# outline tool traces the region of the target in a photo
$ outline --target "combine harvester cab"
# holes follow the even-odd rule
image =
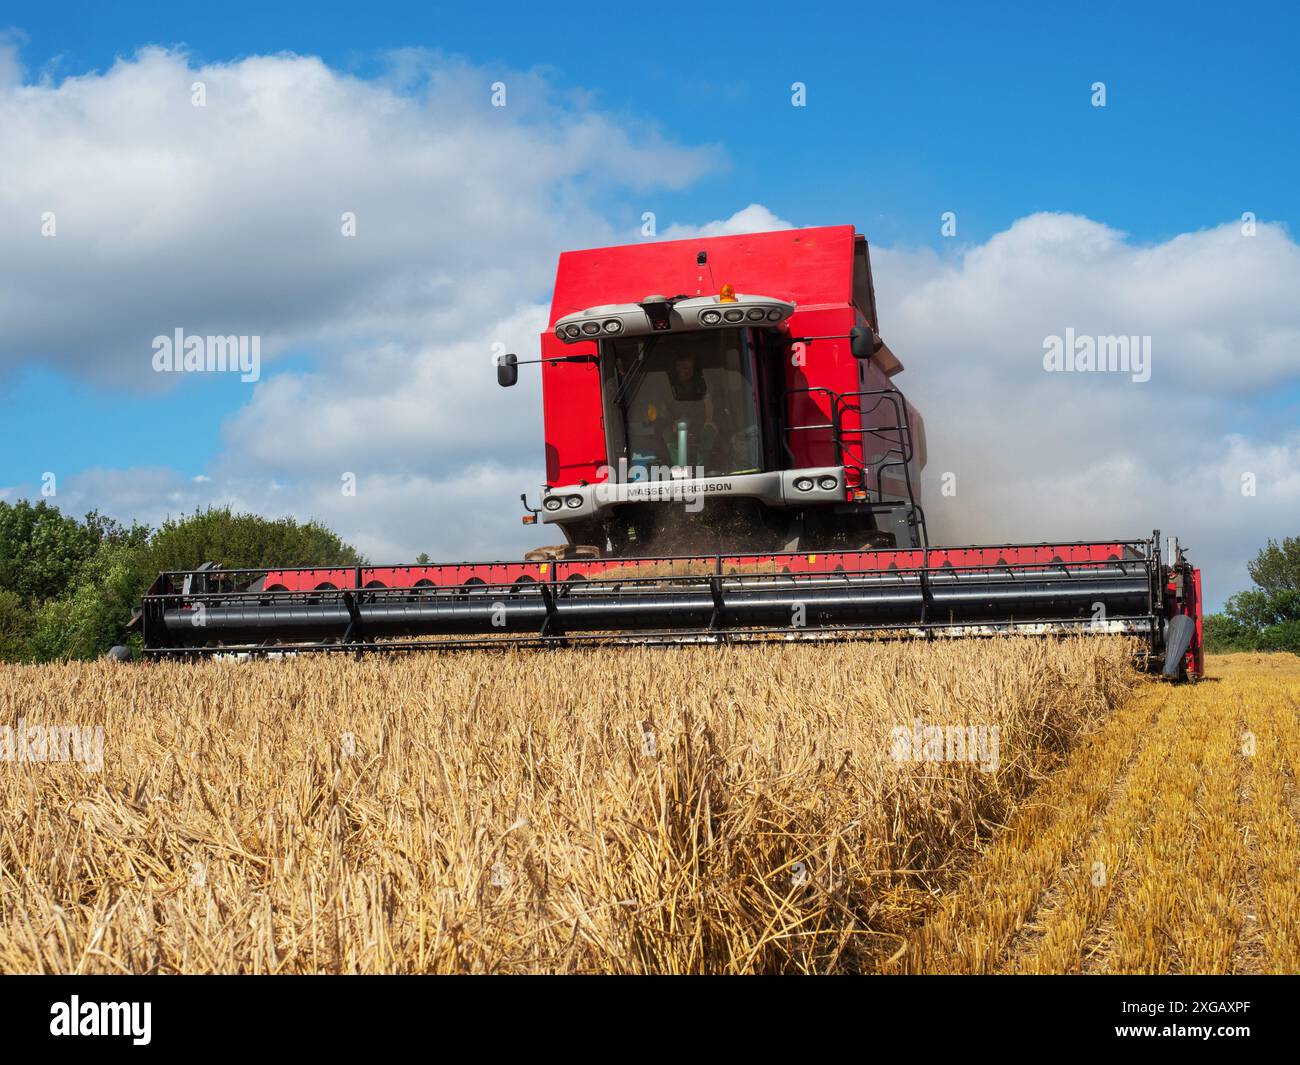
[[[544,410],[546,479],[538,507],[525,506],[524,524],[553,526],[565,541],[512,562],[236,571],[209,565],[195,572],[161,574],[144,599],[141,617],[146,654],[154,656],[311,650],[357,651],[597,642],[644,643],[946,635],[1117,633],[1139,637],[1145,661],[1168,677],[1201,675],[1200,576],[1175,546],[1166,560],[1158,532],[1149,539],[941,548],[929,546],[918,486],[926,452],[922,418],[891,381],[904,367],[880,337],[868,245],[849,225],[568,252],[560,258],[550,323],[538,359],[501,358],[499,384],[515,385],[522,365],[540,365]]]

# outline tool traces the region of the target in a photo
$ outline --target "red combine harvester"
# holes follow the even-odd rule
[[[162,573],[144,598],[141,620],[146,654],[156,656],[310,650],[364,651],[591,642],[671,643],[755,639],[827,639],[884,634],[927,637],[942,635],[1117,633],[1140,636],[1147,666],[1174,678],[1202,673],[1200,575],[1175,546],[1166,560],[1158,532],[1149,539],[948,548],[929,547],[918,490],[925,454],[924,423],[891,381],[904,367],[880,337],[867,241],[849,225],[566,252],[562,254],[540,360],[500,359],[498,383],[513,386],[524,363],[541,365],[547,481],[522,521],[556,526],[564,541],[511,562],[230,571],[210,563],[195,572]]]

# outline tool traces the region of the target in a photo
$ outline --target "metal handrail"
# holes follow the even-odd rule
[[[878,483],[883,494],[882,470],[895,466],[901,466],[908,505],[917,518],[922,531],[923,542],[928,543],[928,532],[923,511],[916,502],[915,493],[911,477],[911,466],[914,456],[914,444],[906,400],[896,388],[862,390],[842,394],[839,398],[840,405],[851,397],[878,396],[877,402],[866,413],[870,413],[886,400],[893,407],[897,424],[892,426],[876,426],[846,431],[853,433],[879,435],[886,432],[898,432],[900,446],[886,450],[885,454],[898,453],[898,459],[879,464],[876,468]],[[859,403],[857,411],[860,420],[864,414]],[[842,413],[838,419],[842,423]]]

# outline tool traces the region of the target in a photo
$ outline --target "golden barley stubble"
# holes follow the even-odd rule
[[[1210,660],[1210,681],[1192,686],[1142,685],[1095,737],[1080,744],[1066,766],[1015,812],[1004,832],[912,939],[902,964],[910,971],[1084,973],[1293,973],[1300,950],[1300,878],[1295,874],[1300,806],[1289,761],[1300,748],[1300,657],[1280,654],[1215,656]]]

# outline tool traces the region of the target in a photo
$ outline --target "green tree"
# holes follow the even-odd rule
[[[1254,650],[1257,640],[1257,634],[1255,630],[1248,628],[1235,618],[1223,613],[1206,615],[1203,621],[1203,636],[1206,649],[1219,653],[1225,653]]]
[[[1207,649],[1214,651],[1260,650],[1300,652],[1300,537],[1288,537],[1279,543],[1271,539],[1247,568],[1256,586],[1233,596],[1226,602],[1223,614],[1208,615],[1203,622]]]
[[[1258,645],[1260,650],[1267,651],[1285,651],[1300,655],[1300,620],[1288,620],[1268,627],[1260,634]]]
[[[72,658],[91,658],[99,656],[116,644],[129,642],[127,627],[144,591],[155,576],[149,568],[144,547],[140,545],[105,541],[82,567],[68,592],[59,598],[46,601],[37,611],[30,639],[30,655],[38,661]]]
[[[81,565],[94,553],[105,532],[104,526],[97,521],[83,523],[65,515],[43,499],[34,505],[25,499],[13,504],[0,502],[0,589],[16,593],[25,603],[32,603],[63,594]]]
[[[300,524],[292,518],[267,519],[255,515],[234,513],[228,508],[209,508],[189,516],[165,521],[153,536],[149,546],[148,563],[155,572],[194,569],[206,562],[215,562],[226,568],[286,567],[316,565],[364,565],[364,557],[325,526],[315,521]]]
[[[1248,630],[1257,631],[1287,621],[1300,620],[1300,592],[1284,591],[1269,593],[1256,588],[1232,596],[1225,605],[1225,613]]]
[[[31,637],[35,624],[32,608],[17,593],[9,590],[0,590],[0,661],[13,662],[29,661],[32,657]]]
[[[1271,539],[1248,566],[1248,571],[1255,584],[1265,593],[1300,592],[1300,536],[1285,538],[1279,543]]]
[[[363,557],[326,527],[314,521],[301,524],[291,518],[269,519],[216,507],[168,521],[156,532],[139,523],[126,527],[93,511],[78,523],[44,501],[34,505],[24,501],[13,505],[0,503],[0,660],[19,661],[98,657],[115,644],[128,643],[128,623],[142,596],[160,571],[192,569],[208,561],[232,568],[314,565],[332,566],[365,564]]]
[[[65,515],[44,499],[35,504],[21,500],[14,504],[0,503],[0,589],[16,592],[26,602],[34,602],[61,595],[67,590],[82,566],[104,543],[140,547],[146,543],[151,529],[138,523],[127,528],[95,511],[88,513],[83,521]]]

